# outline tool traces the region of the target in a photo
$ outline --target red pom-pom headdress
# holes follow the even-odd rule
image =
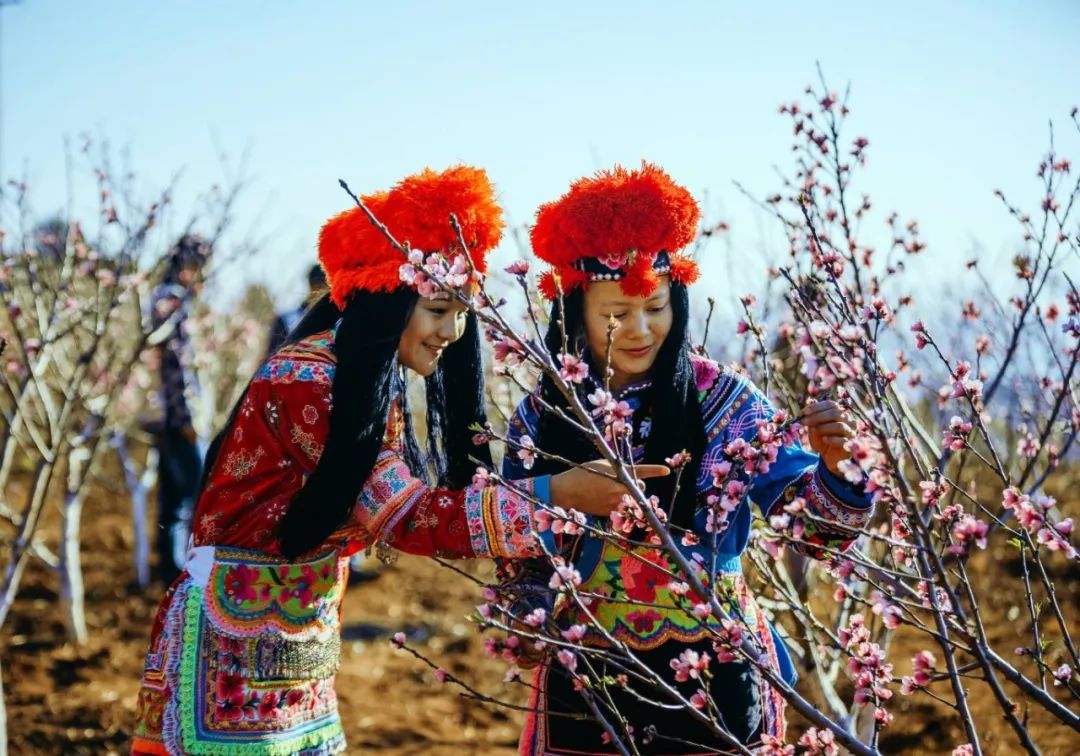
[[[644,162],[639,170],[628,170],[619,166],[576,181],[564,196],[539,208],[531,236],[533,251],[551,267],[540,279],[540,289],[550,300],[556,296],[556,276],[563,291],[567,292],[590,281],[617,280],[626,294],[648,296],[655,290],[661,275],[668,274],[673,281],[686,285],[694,282],[699,274],[697,265],[689,256],[677,254],[695,238],[700,212],[696,202],[688,190],[677,184],[658,166]]]
[[[450,223],[450,213],[456,214],[475,267],[481,273],[486,272],[486,256],[500,241],[504,224],[501,209],[495,199],[494,190],[484,169],[461,165],[439,172],[426,168],[422,172],[406,177],[389,190],[362,196],[362,201],[399,242],[426,253],[450,253],[459,247],[457,235]],[[319,238],[319,260],[326,274],[333,302],[342,309],[354,291],[390,292],[404,285],[398,272],[406,259],[370,221],[360,208],[356,207],[335,216],[324,224]]]

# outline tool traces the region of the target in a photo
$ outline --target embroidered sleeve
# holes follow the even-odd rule
[[[817,558],[826,553],[822,547],[843,550],[849,548],[857,536],[856,531],[867,524],[873,513],[872,503],[860,484],[854,485],[828,471],[817,455],[794,442],[776,448],[776,458],[750,476],[746,493],[766,517],[784,513],[784,507],[800,498],[803,508],[792,516],[801,526],[801,538],[792,547]],[[727,370],[716,377],[715,382],[701,397],[706,420],[707,448],[702,462],[699,488],[708,491],[714,465],[732,460],[726,451],[732,443],[740,440],[749,446],[759,438],[759,426],[773,417],[776,411],[768,398],[746,379]]]
[[[387,434],[373,470],[359,497],[355,517],[376,539],[405,552],[454,558],[520,558],[540,553],[534,528],[535,499],[545,502],[549,499],[547,476],[516,482],[514,487],[472,485],[460,490],[432,487],[412,474],[402,455],[400,410],[396,405],[391,408]]]

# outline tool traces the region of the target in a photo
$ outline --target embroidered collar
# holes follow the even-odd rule
[[[631,382],[621,388],[612,390],[612,396],[617,401],[625,399],[629,397],[641,394],[652,386],[652,381],[651,377],[646,377]],[[590,383],[593,388],[602,388],[604,384],[597,371],[592,367],[590,359],[590,368],[589,379]]]

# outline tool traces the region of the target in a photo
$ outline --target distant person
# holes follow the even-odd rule
[[[327,281],[325,273],[319,264],[313,264],[307,272],[308,293],[303,302],[293,309],[277,314],[271,326],[267,348],[267,359],[275,353],[286,341],[288,336],[300,322],[307,310],[327,290]]]
[[[158,555],[158,577],[167,586],[179,575],[185,562],[194,500],[202,475],[202,459],[191,409],[199,392],[198,382],[192,366],[193,354],[188,331],[188,319],[191,303],[201,288],[204,267],[209,255],[209,247],[199,236],[184,234],[169,252],[165,276],[152,295],[151,308],[154,337],[160,356],[160,393],[162,408],[162,420],[155,427],[159,452],[157,549]]]

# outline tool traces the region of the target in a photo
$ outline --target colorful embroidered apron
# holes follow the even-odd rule
[[[345,743],[332,682],[340,660],[340,606],[347,577],[347,557],[336,549],[297,563],[253,551],[220,547],[192,548],[185,573],[163,601],[162,625],[148,656],[139,697],[139,724],[132,747],[136,754],[300,754],[318,756],[344,751]]]

